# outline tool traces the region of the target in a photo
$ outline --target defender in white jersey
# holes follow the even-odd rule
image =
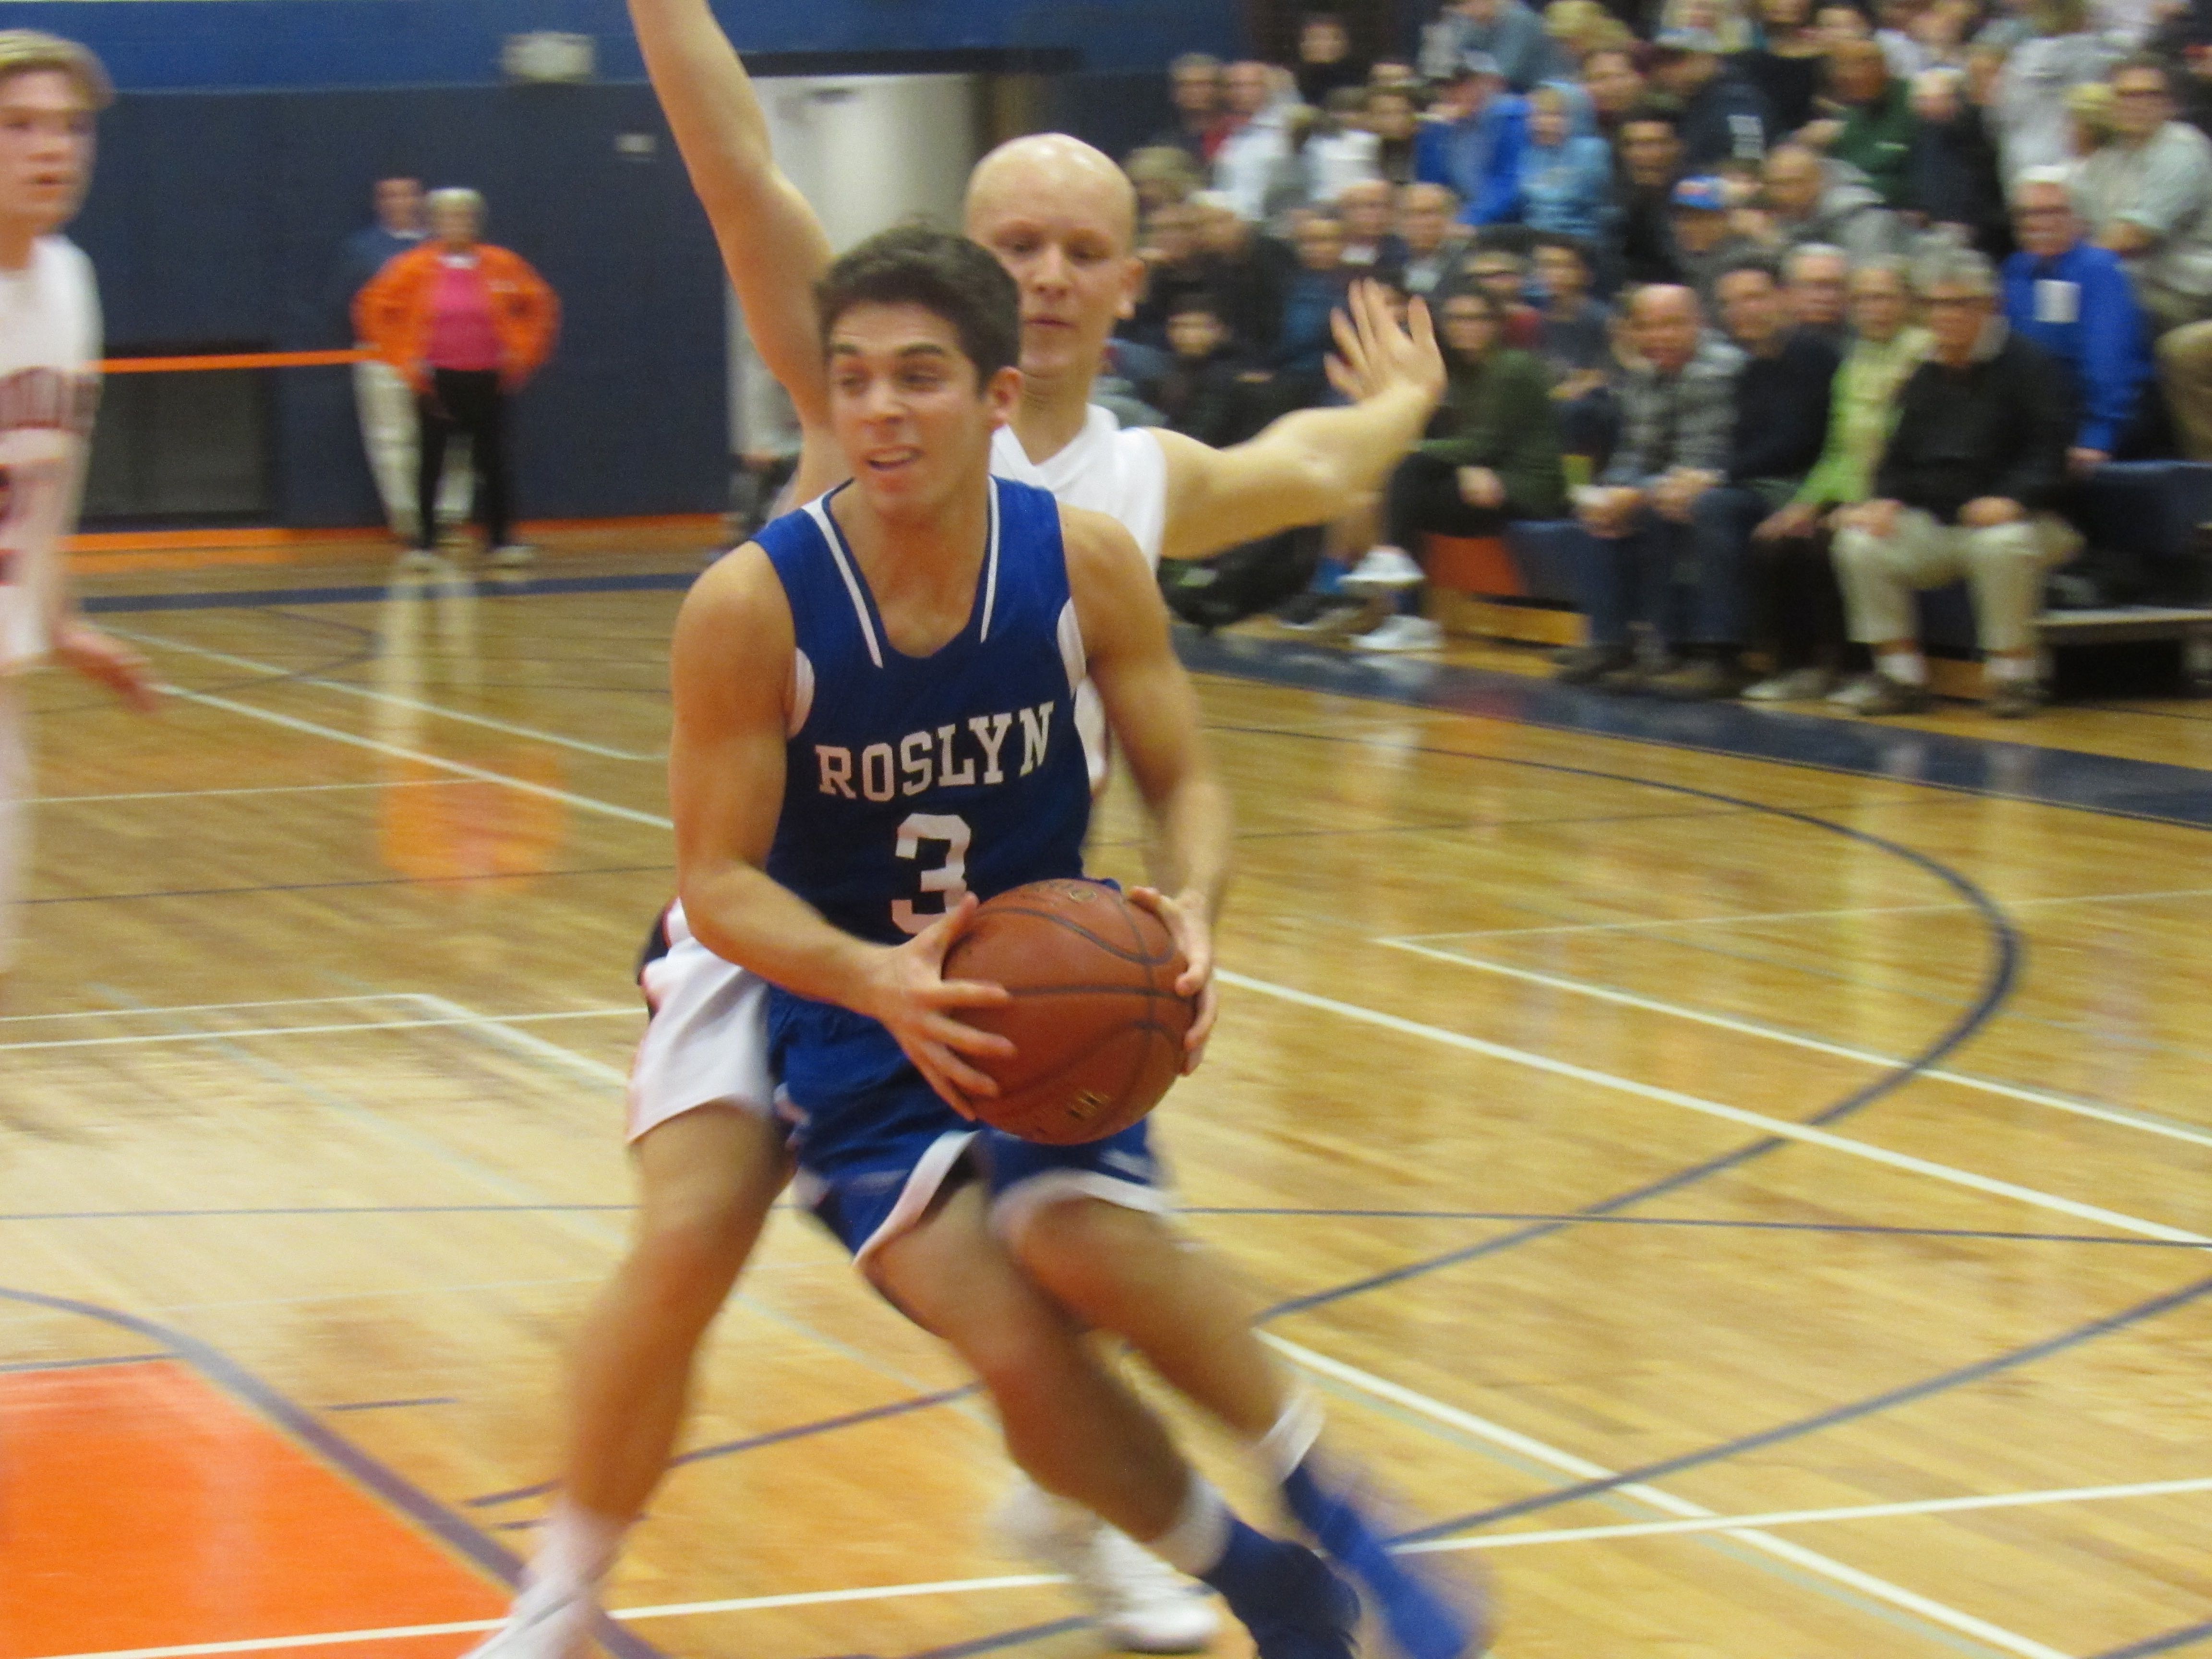
[[[1121,520],[1150,559],[1200,557],[1292,526],[1334,520],[1370,495],[1421,432],[1443,387],[1443,370],[1424,307],[1401,329],[1377,293],[1360,292],[1336,331],[1342,358],[1331,369],[1348,406],[1289,415],[1247,444],[1220,452],[1164,430],[1124,431],[1089,398],[1115,322],[1132,309],[1140,285],[1133,188],[1110,160],[1079,140],[1051,135],[1006,145],[980,163],[969,182],[966,228],[1017,279],[1022,303],[1022,401],[994,445],[994,471]],[[582,1651],[596,1613],[596,1587],[665,1468],[680,1427],[695,1352],[743,1265],[787,1171],[780,1134],[768,1116],[775,1082],[766,1060],[762,982],[714,956],[671,907],[666,945],[640,975],[653,1016],[630,1076],[629,1129],[640,1180],[636,1232],[629,1255],[592,1311],[577,1347],[563,1483],[514,1617],[482,1650],[497,1659],[570,1659]],[[816,216],[773,161],[765,118],[740,62],[704,0],[629,0],[648,70],[716,236],[763,362],[790,393],[805,438],[790,499],[808,501],[841,480],[812,291],[832,252]],[[1007,1511],[1018,1542],[1077,1577],[1116,1645],[1157,1652],[1201,1647],[1218,1625],[1212,1609],[1127,1539],[1029,1490]],[[1164,1227],[1143,1241],[1165,1276],[1191,1284],[1201,1314],[1187,1322],[1194,1346],[1242,1333],[1247,1310],[1225,1279]],[[1247,1337],[1243,1370],[1208,1406],[1255,1439],[1297,1419],[1279,1375]]]
[[[76,618],[69,602],[60,544],[74,525],[97,398],[100,328],[93,271],[85,254],[58,234],[76,211],[90,174],[94,116],[112,97],[104,72],[94,56],[76,44],[31,30],[0,31],[0,983],[13,961],[16,899],[27,854],[28,750],[18,685],[20,676],[52,657],[145,707],[152,701],[145,665],[134,653]]]

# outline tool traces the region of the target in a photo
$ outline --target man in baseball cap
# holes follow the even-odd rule
[[[1517,210],[1520,159],[1525,139],[1527,113],[1524,100],[1506,92],[1498,60],[1484,52],[1472,52],[1462,57],[1456,74],[1442,88],[1416,140],[1415,173],[1417,182],[1443,185],[1452,189],[1462,202],[1461,222],[1476,227],[1510,218]]]
[[[1762,158],[1775,124],[1764,94],[1727,65],[1722,56],[1722,42],[1710,29],[1679,27],[1661,32],[1655,42],[1652,82],[1680,104],[1680,131],[1686,165],[1695,173],[1729,161],[1758,163]]]
[[[1692,175],[1678,181],[1672,194],[1669,225],[1674,262],[1685,284],[1693,289],[1710,312],[1714,307],[1713,283],[1736,257],[1753,250],[1753,242],[1735,231],[1731,221],[1727,181],[1715,175]]]

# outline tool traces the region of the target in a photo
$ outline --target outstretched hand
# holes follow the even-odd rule
[[[1217,1017],[1218,995],[1213,979],[1213,961],[1210,927],[1199,908],[1182,903],[1150,887],[1138,886],[1127,890],[1130,901],[1162,920],[1185,958],[1186,969],[1173,988],[1179,995],[1196,999],[1197,1012],[1185,1037],[1182,1072],[1185,1076],[1197,1069]]]
[[[78,621],[65,622],[57,631],[52,647],[53,658],[88,679],[107,687],[131,708],[142,713],[150,713],[159,706],[159,696],[154,686],[150,665],[140,653],[109,635]]]
[[[1009,1058],[1017,1051],[1010,1040],[969,1025],[956,1017],[958,1008],[1001,1006],[1012,1000],[1003,987],[980,981],[944,979],[944,958],[970,923],[979,905],[972,894],[906,944],[878,951],[872,961],[867,985],[852,1006],[883,1024],[940,1097],[967,1118],[976,1116],[969,1099],[997,1096],[998,1085],[969,1061],[970,1057]]]
[[[1332,386],[1355,404],[1398,388],[1411,387],[1423,392],[1432,404],[1442,397],[1446,380],[1445,368],[1426,302],[1418,298],[1410,301],[1407,325],[1399,325],[1382,287],[1364,279],[1352,284],[1346,309],[1334,313],[1330,322],[1338,352],[1327,361],[1327,371]]]

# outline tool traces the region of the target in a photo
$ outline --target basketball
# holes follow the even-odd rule
[[[1185,1036],[1196,1014],[1196,1003],[1173,989],[1188,964],[1163,921],[1109,884],[1081,879],[1054,879],[1011,889],[984,903],[944,961],[943,977],[996,982],[1011,993],[1008,1005],[962,1011],[966,1022],[1012,1040],[1018,1052],[1010,1058],[971,1060],[1000,1086],[1000,1096],[971,1102],[983,1121],[1024,1139],[1058,1146],[1110,1137],[1149,1114],[1181,1073]]]

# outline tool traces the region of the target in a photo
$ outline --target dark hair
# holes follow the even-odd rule
[[[2162,86],[2168,95],[2172,94],[2173,76],[2172,65],[2154,54],[2139,52],[2123,58],[2111,66],[2106,72],[2105,80],[2109,86],[2123,73],[2155,72],[2160,76]]]
[[[1659,124],[1679,134],[1681,118],[1678,112],[1664,105],[1647,102],[1635,105],[1622,117],[1619,125],[1622,130],[1632,125]]]
[[[1446,313],[1452,304],[1466,301],[1479,303],[1493,322],[1502,324],[1504,320],[1504,308],[1494,295],[1476,283],[1452,288],[1447,294],[1438,296],[1438,308],[1440,315]]]
[[[1224,323],[1221,304],[1211,290],[1201,288],[1184,291],[1173,299],[1166,310],[1169,319],[1186,315],[1202,314],[1211,318],[1218,323]]]
[[[1729,276],[1748,272],[1756,272],[1767,277],[1771,284],[1778,289],[1783,285],[1779,263],[1771,256],[1759,252],[1746,252],[1733,257],[1727,260],[1713,280],[1716,289],[1719,281]]]
[[[881,233],[853,248],[832,264],[816,287],[816,306],[825,349],[836,325],[847,312],[860,305],[916,305],[952,325],[963,353],[975,367],[979,389],[1003,368],[1018,365],[1020,343],[1019,292],[1013,280],[989,252],[965,237],[921,225],[905,225]]]

